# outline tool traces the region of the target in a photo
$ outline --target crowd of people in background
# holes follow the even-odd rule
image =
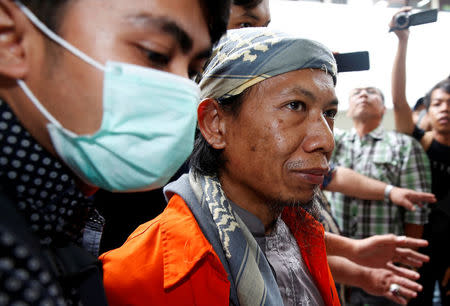
[[[269,0],[200,0],[102,1],[0,0],[0,305],[432,305],[438,291],[441,305],[450,305],[450,75],[434,86],[411,108],[406,98],[406,57],[410,29],[393,30],[398,40],[398,51],[393,50],[392,89],[396,131],[385,131],[380,124],[386,109],[382,90],[369,84],[350,91],[348,115],[354,126],[349,132],[333,128],[339,102],[334,91],[339,77],[334,53],[321,43],[270,29]],[[393,28],[396,15],[412,9],[403,7],[393,18],[388,27]]]

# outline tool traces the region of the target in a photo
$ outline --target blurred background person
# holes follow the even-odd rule
[[[399,40],[392,70],[392,97],[394,105],[396,129],[400,132],[411,135],[420,141],[430,160],[432,177],[432,192],[436,195],[437,201],[431,208],[429,223],[425,225],[424,238],[429,241],[429,246],[422,251],[430,256],[430,262],[424,265],[419,271],[421,275],[420,281],[423,285],[424,289],[416,300],[411,301],[411,305],[431,305],[435,284],[439,284],[442,305],[449,305],[450,301],[447,290],[443,285],[444,277],[450,263],[450,254],[449,250],[450,240],[450,79],[444,79],[433,87],[424,98],[424,102],[431,127],[431,131],[425,131],[415,124],[406,97],[406,57],[410,31],[409,29],[394,31]],[[400,12],[409,11],[411,8],[404,8]],[[393,26],[394,17],[389,26]]]
[[[431,188],[431,178],[428,159],[419,143],[410,137],[396,132],[385,131],[380,126],[385,110],[383,93],[376,87],[369,87],[354,88],[349,97],[349,108],[347,114],[352,119],[354,128],[350,131],[335,130],[335,137],[336,145],[333,153],[332,162],[339,166],[347,167],[367,176],[387,183],[384,200],[361,200],[335,192],[331,194],[330,202],[333,213],[344,236],[359,239],[378,235],[391,233],[416,238],[422,238],[423,226],[427,221],[427,211],[426,207],[418,208],[414,211],[407,211],[402,207],[394,205],[389,198],[393,185],[418,191],[429,192]],[[370,295],[357,288],[352,288],[349,303],[353,304],[366,303],[393,303],[388,300]]]

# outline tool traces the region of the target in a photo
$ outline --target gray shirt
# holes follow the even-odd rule
[[[245,223],[263,251],[274,272],[284,305],[296,305],[309,306],[324,305],[323,299],[302,259],[299,247],[292,233],[282,219],[278,218],[271,234],[266,236],[263,223],[254,215],[238,206],[230,201],[233,209]]]

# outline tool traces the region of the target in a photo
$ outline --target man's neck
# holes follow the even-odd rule
[[[448,146],[450,146],[450,133],[441,133],[435,130],[433,130],[433,137],[435,140],[441,144]]]
[[[363,137],[374,130],[379,126],[379,122],[366,121],[364,122],[358,120],[354,120],[353,122],[355,130],[361,139]]]

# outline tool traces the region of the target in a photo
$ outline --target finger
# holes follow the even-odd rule
[[[401,206],[402,206],[408,210],[412,210],[411,211],[415,210],[414,204],[409,200],[406,197],[404,198],[396,205]]]
[[[405,268],[396,266],[390,262],[388,263],[387,264],[387,268],[389,269],[399,276],[401,276],[412,280],[416,280],[420,278],[420,274],[410,269]]]
[[[412,291],[416,296],[416,293],[422,291],[423,287],[419,284],[416,282],[406,278],[397,276],[397,277],[394,278],[396,283],[406,290]],[[410,297],[409,296],[401,294],[406,297]]]
[[[398,236],[396,239],[398,248],[399,247],[408,248],[415,248],[424,247],[428,245],[428,241],[427,241],[423,239],[419,239],[403,236]]]
[[[399,296],[403,297],[407,299],[411,299],[416,297],[417,296],[417,292],[409,289],[410,288],[405,288],[404,286],[400,286],[399,291]]]
[[[424,262],[428,262],[429,260],[429,256],[420,253],[416,251],[410,249],[400,248],[396,248],[395,250],[395,254],[393,260],[395,262],[400,263],[414,267],[421,267],[423,263]]]
[[[397,303],[402,305],[406,305],[407,303],[407,302],[403,297],[394,295],[393,293],[389,291],[384,296],[389,299]]]
[[[447,269],[443,278],[442,283],[441,282],[442,287],[446,287],[450,278],[450,268],[447,268]]]
[[[411,211],[415,211],[415,207],[413,203],[407,199],[405,198],[402,203],[402,206],[407,209]],[[422,204],[421,208],[423,206]]]
[[[424,202],[428,203],[432,203],[436,202],[436,198],[435,198],[434,194],[428,193],[416,192],[414,193],[409,195],[409,199],[413,202],[417,204]]]
[[[406,12],[412,10],[412,7],[410,6],[404,6],[406,7],[402,7],[397,13],[397,14],[401,12]]]

